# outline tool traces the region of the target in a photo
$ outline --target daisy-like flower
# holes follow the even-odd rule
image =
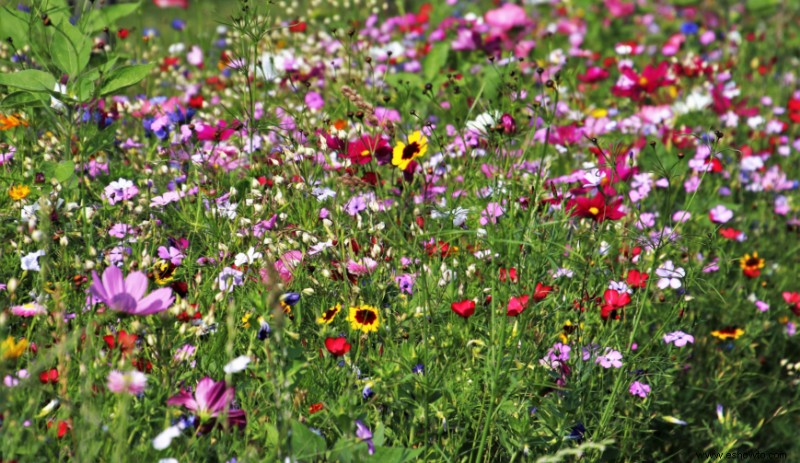
[[[358,305],[360,306],[350,307],[348,319],[353,330],[359,330],[365,333],[372,332],[377,332],[379,325],[380,325],[379,312],[377,308],[369,305]]]
[[[31,192],[30,188],[26,185],[15,185],[8,189],[8,194],[11,199],[15,201],[20,201],[26,198]]]
[[[657,285],[659,289],[663,289],[670,287],[674,289],[679,289],[682,285],[682,280],[685,276],[685,270],[680,267],[676,268],[671,260],[669,260],[656,270],[656,274],[659,278]]]
[[[749,254],[745,254],[740,260],[740,266],[742,270],[743,274],[749,278],[755,278],[759,276],[761,272],[761,270],[765,265],[765,261],[759,257],[757,252],[753,252],[752,256]]]
[[[45,307],[36,302],[33,302],[11,307],[11,312],[15,315],[23,317],[34,317],[34,316],[47,314],[47,311]]]
[[[595,363],[600,364],[603,368],[607,369],[612,367],[615,368],[621,368],[622,364],[622,354],[614,349],[607,348],[604,355],[600,356],[595,359]]]
[[[25,351],[29,345],[29,343],[24,337],[17,342],[12,336],[8,336],[0,345],[0,359],[15,359],[21,356]]]
[[[730,339],[735,340],[742,336],[745,332],[743,329],[734,327],[726,327],[719,330],[712,331],[711,335],[721,340],[725,340]]]
[[[732,219],[734,214],[731,210],[720,204],[715,207],[709,211],[709,217],[711,221],[715,223],[722,224],[726,223]]]
[[[682,347],[689,343],[694,343],[694,338],[693,336],[681,331],[673,331],[675,332],[668,333],[663,336],[663,341],[667,344],[673,343],[676,347]]]
[[[317,323],[322,324],[328,324],[332,323],[336,316],[341,310],[341,304],[337,304],[325,311],[321,316],[317,318]]]
[[[420,131],[416,131],[408,136],[408,144],[399,141],[393,150],[392,161],[392,165],[396,166],[402,170],[405,170],[413,160],[422,156],[427,152],[427,139]]]
[[[137,370],[132,370],[125,373],[115,370],[110,372],[107,378],[107,386],[110,391],[117,394],[124,393],[133,395],[137,395],[143,392],[146,386],[147,378],[145,374]]]

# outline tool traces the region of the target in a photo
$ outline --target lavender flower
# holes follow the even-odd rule
[[[689,343],[694,343],[694,337],[688,334],[681,331],[675,331],[670,333],[665,334],[663,338],[664,342],[668,344],[672,343],[677,347],[682,347]]]
[[[595,363],[600,364],[603,368],[607,369],[612,367],[615,368],[621,368],[622,364],[622,354],[614,349],[607,348],[604,355],[600,356],[595,359]]]
[[[372,439],[373,437],[371,430],[360,420],[356,420],[355,424],[357,428],[356,433],[356,437],[367,443],[369,450],[370,455],[374,454],[375,450],[374,444]]]
[[[110,265],[104,272],[101,280],[96,271],[93,271],[93,283],[90,288],[91,294],[108,306],[110,310],[117,311],[133,315],[151,315],[166,310],[172,305],[174,299],[171,288],[161,288],[145,296],[148,285],[147,276],[142,272],[132,272],[124,279],[121,269]]]

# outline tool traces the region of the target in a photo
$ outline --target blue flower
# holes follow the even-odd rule
[[[171,24],[172,28],[178,31],[182,31],[184,30],[186,26],[186,22],[181,19],[177,18],[173,20]]]
[[[572,427],[571,432],[567,438],[575,440],[580,444],[583,440],[586,429],[583,423],[579,422],[574,426]]]
[[[424,375],[425,371],[425,369],[424,365],[420,363],[421,364],[416,364],[412,369],[412,373],[422,375]]]
[[[699,28],[697,24],[693,22],[685,22],[681,27],[681,32],[686,35],[692,35],[697,34]]]

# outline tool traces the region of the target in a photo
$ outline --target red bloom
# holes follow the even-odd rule
[[[500,282],[506,282],[509,278],[512,283],[518,283],[518,277],[516,268],[509,268],[511,269],[502,268],[500,269],[499,278]]]
[[[507,316],[516,316],[522,313],[527,307],[529,300],[529,295],[524,294],[518,297],[512,297],[509,301],[507,309]]]
[[[297,20],[292,23],[293,24],[289,27],[289,31],[293,33],[302,33],[306,31],[307,27],[307,26],[306,22]]]
[[[543,300],[552,292],[553,288],[552,286],[546,286],[539,282],[537,282],[533,296],[534,301],[539,302]]]
[[[720,235],[727,239],[732,240],[738,240],[744,233],[733,228],[724,228],[719,230]]]
[[[567,202],[566,210],[571,210],[571,216],[590,218],[601,224],[605,219],[613,220],[618,220],[626,215],[619,209],[623,200],[619,199],[607,204],[605,195],[598,193],[593,198],[579,197],[571,199]]]
[[[626,281],[629,286],[633,288],[643,288],[646,286],[649,276],[647,273],[643,273],[635,269],[629,271],[627,276]]]
[[[621,70],[625,79],[624,79],[612,88],[612,95],[623,97],[628,97],[634,100],[639,100],[645,94],[651,94],[661,87],[670,85],[674,83],[674,79],[668,77],[670,67],[668,62],[664,61],[655,67],[647,65],[641,74],[637,74],[633,69],[626,67]]]
[[[605,304],[601,309],[601,317],[604,321],[610,319],[608,318],[619,319],[620,317],[618,310],[623,308],[631,301],[630,296],[626,291],[621,293],[615,290],[608,289],[604,293],[603,299],[604,297]]]
[[[113,335],[107,335],[103,337],[103,339],[112,351],[117,345],[122,353],[126,353],[132,351],[135,347],[135,343],[138,337],[136,334],[128,334],[125,330],[120,330],[116,337]]]
[[[451,307],[452,311],[463,318],[467,319],[474,314],[476,305],[474,301],[470,300],[463,300],[463,301],[451,303]]]
[[[128,30],[123,28],[123,29],[118,30],[117,35],[119,39],[123,40],[127,38],[129,34],[129,32]]]
[[[325,345],[328,351],[333,355],[337,357],[345,355],[351,348],[351,346],[344,337],[332,338],[328,337],[325,341]]]
[[[783,292],[782,295],[786,303],[790,305],[792,312],[796,315],[800,316],[800,293],[796,292]]]
[[[203,109],[204,99],[202,95],[193,95],[195,96],[190,97],[188,105],[192,108],[197,109]]]
[[[59,376],[59,371],[55,368],[50,369],[50,370],[40,373],[39,377],[41,384],[49,384],[47,383],[55,384],[58,382]]]
[[[324,409],[324,407],[323,403],[314,403],[316,404],[312,404],[309,408],[309,413],[312,414],[318,413]]]
[[[384,164],[391,160],[392,153],[392,149],[383,137],[378,135],[374,136],[364,135],[359,139],[348,144],[346,157],[350,160],[352,164],[360,165],[370,163],[373,153],[380,164]]]
[[[458,247],[452,246],[448,243],[443,241],[439,241],[438,243],[431,243],[425,244],[425,250],[429,257],[433,257],[434,255],[439,254],[443,258],[448,257],[456,251],[458,250]]]
[[[590,67],[584,74],[580,74],[577,76],[578,80],[584,83],[596,83],[606,79],[609,75],[608,71],[602,68],[598,67]]]

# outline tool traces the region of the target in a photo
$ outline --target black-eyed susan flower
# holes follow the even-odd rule
[[[762,268],[766,265],[764,259],[759,258],[757,252],[753,252],[752,256],[749,254],[745,254],[740,260],[740,266],[743,272],[743,274],[749,278],[755,278],[759,276]]]
[[[405,170],[413,160],[422,156],[427,152],[427,139],[420,131],[416,131],[408,136],[408,144],[399,141],[393,150],[392,161],[392,165],[399,167],[401,170]]]
[[[159,259],[154,265],[152,271],[148,276],[154,280],[159,285],[164,285],[170,282],[174,279],[174,274],[177,267],[167,260]]]
[[[376,332],[380,324],[378,308],[367,305],[358,305],[360,306],[350,307],[348,319],[353,330],[359,330],[365,333],[372,332]]]
[[[8,189],[8,194],[11,199],[15,201],[20,201],[26,198],[31,192],[30,188],[26,185],[15,185]]]
[[[336,316],[341,310],[341,304],[337,304],[325,311],[321,316],[317,318],[317,323],[322,324],[328,324],[332,323]]]
[[[721,340],[725,340],[730,339],[735,340],[742,336],[745,332],[743,329],[734,327],[726,327],[719,330],[712,331],[711,335]]]

